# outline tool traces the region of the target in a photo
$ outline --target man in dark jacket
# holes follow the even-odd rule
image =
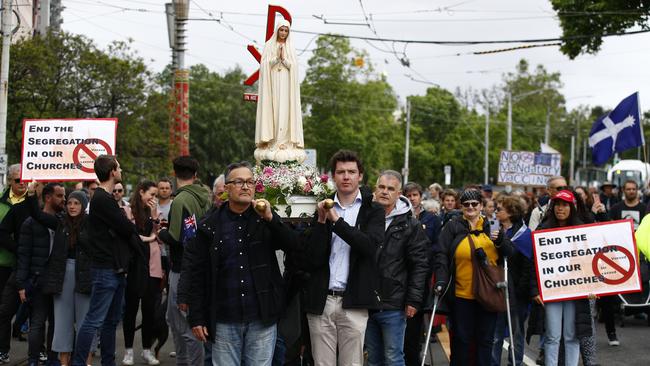
[[[219,365],[271,365],[277,330],[276,324],[284,308],[284,283],[275,254],[275,249],[294,250],[298,247],[298,236],[273,213],[269,202],[265,200],[253,200],[255,187],[252,168],[248,162],[230,164],[227,169],[225,187],[229,199],[219,208],[214,210],[199,224],[197,235],[186,247],[183,260],[182,282],[191,284],[187,297],[189,310],[188,319],[195,337],[204,342],[209,338],[213,339],[212,356],[213,363]],[[252,207],[260,201],[264,202],[264,210],[257,211]]]
[[[188,156],[180,156],[172,161],[178,189],[170,207],[169,218],[169,228],[159,231],[159,238],[169,246],[169,256],[171,263],[171,269],[169,275],[169,288],[166,318],[173,337],[176,355],[176,365],[181,366],[191,365],[195,366],[204,365],[204,345],[193,335],[186,318],[187,310],[186,292],[180,282],[180,277],[184,247],[194,231],[184,229],[188,227],[196,227],[196,221],[202,218],[211,206],[209,194],[209,189],[195,182],[199,168],[199,163],[195,158]],[[191,221],[194,225],[189,225]]]
[[[413,217],[409,200],[401,194],[402,177],[397,171],[385,170],[378,179],[373,199],[385,209],[385,242],[379,249],[377,255],[378,268],[380,273],[380,290],[381,304],[375,309],[370,309],[365,343],[368,354],[368,366],[393,365],[398,366],[406,364],[403,350],[406,324],[406,319],[413,318],[421,308],[426,278],[429,271],[429,266],[427,254],[429,242],[420,223]]]
[[[72,366],[85,366],[95,334],[101,327],[100,336],[102,365],[115,365],[115,333],[122,314],[122,307],[126,280],[125,276],[132,256],[132,248],[129,244],[133,236],[137,237],[136,227],[125,215],[113,198],[111,193],[116,183],[122,180],[120,164],[113,155],[101,155],[95,160],[94,169],[100,183],[90,203],[91,207],[88,219],[88,226],[91,248],[93,287],[88,312],[78,332]]]
[[[43,273],[49,257],[54,232],[30,217],[22,224],[17,251],[16,284],[21,302],[28,302],[30,311],[30,331],[28,337],[28,366],[37,366],[39,361],[39,355],[45,339],[45,322],[49,319],[51,330],[48,335],[48,350],[51,346],[53,325],[53,305],[51,295],[44,294],[41,287],[42,279],[39,278]],[[65,200],[65,189],[60,183],[49,183],[43,189],[42,194],[44,202],[43,211],[51,215],[55,215],[63,211]],[[56,355],[50,355],[49,359],[56,359]]]
[[[0,363],[10,363],[9,353],[10,349],[12,328],[11,321],[18,310],[19,306],[18,290],[16,286],[15,261],[15,254],[18,243],[20,230],[23,223],[30,215],[30,209],[35,202],[30,200],[38,200],[35,196],[29,198],[27,182],[21,182],[21,164],[14,164],[8,168],[8,179],[9,187],[0,198],[0,255],[0,284],[2,291],[0,302]],[[13,328],[18,328],[23,324],[19,324]]]
[[[304,291],[304,309],[307,313],[314,359],[317,365],[333,365],[337,363],[337,346],[338,350],[338,365],[363,365],[363,346],[369,308],[376,308],[379,300],[378,283],[379,276],[374,257],[384,238],[384,208],[373,202],[370,190],[359,187],[363,179],[364,167],[355,152],[340,149],[330,160],[330,168],[337,191],[334,197],[334,208],[326,209],[323,202],[319,202],[316,220],[304,239],[306,256],[304,262],[311,275]]]
[[[440,217],[426,210],[422,206],[423,189],[418,183],[410,182],[404,186],[403,193],[409,200],[412,206],[413,215],[417,218],[429,240],[429,245],[427,249],[427,255],[429,266],[429,272],[424,279],[424,292],[423,299],[427,299],[430,293],[429,289],[433,271],[433,254],[437,249],[438,243],[438,239],[442,225]],[[422,343],[420,341],[423,331],[424,319],[424,311],[419,311],[411,318],[407,319],[407,324],[405,334],[404,347],[405,361],[407,366],[421,364],[420,356]]]

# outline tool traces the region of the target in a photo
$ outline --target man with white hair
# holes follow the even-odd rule
[[[213,206],[217,208],[221,206],[224,201],[225,200],[221,197],[225,191],[225,178],[224,174],[220,174],[215,180],[213,184],[212,193],[213,191]]]

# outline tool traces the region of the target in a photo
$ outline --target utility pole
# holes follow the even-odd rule
[[[583,169],[586,169],[587,165],[587,141],[585,138],[583,141],[583,154],[582,165]]]
[[[177,58],[178,68],[174,73],[175,119],[176,148],[179,155],[189,155],[189,71],[185,67],[185,57],[186,37],[185,33],[189,10],[189,0],[173,0],[175,19],[175,50]]]
[[[512,148],[512,96],[511,92],[508,92],[507,95],[508,110],[507,117],[507,141],[506,150],[510,151]]]
[[[546,123],[545,126],[545,144],[550,146],[550,105],[547,105]]]
[[[50,23],[50,0],[42,0],[38,1],[38,11],[38,18],[37,31],[36,33],[42,36],[46,36]]]
[[[406,109],[407,114],[406,125],[405,148],[404,162],[403,175],[403,185],[406,185],[408,183],[409,169],[409,156],[410,136],[411,108],[410,101],[407,96]]]
[[[571,146],[570,151],[571,149],[570,162],[570,169],[569,176],[570,180],[569,180],[571,185],[575,185],[575,174],[574,176],[575,170],[575,137],[573,134],[571,137]]]
[[[9,83],[9,70],[10,52],[12,29],[12,0],[2,0],[2,23],[1,27],[2,39],[2,51],[0,57],[0,156],[6,161],[6,136],[7,114],[8,91]],[[7,167],[5,163],[5,166],[0,166],[3,178],[5,176]],[[4,186],[4,178],[0,184]]]
[[[484,183],[485,185],[489,184],[489,129],[490,117],[490,113],[488,108],[486,108],[485,125],[485,139],[484,143],[485,147],[484,158],[485,159],[484,164]]]

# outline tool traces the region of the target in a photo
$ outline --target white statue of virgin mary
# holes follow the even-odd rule
[[[300,88],[298,74],[298,60],[291,42],[290,23],[284,19],[277,22],[274,34],[265,44],[261,58],[258,91],[255,142],[257,147],[254,154],[257,161],[268,160],[282,162],[295,160],[301,163],[305,160],[300,93]]]

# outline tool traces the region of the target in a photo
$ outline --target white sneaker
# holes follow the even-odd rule
[[[153,366],[159,365],[160,364],[159,360],[156,359],[154,354],[153,353],[150,349],[146,349],[142,351],[142,357],[148,365]]]
[[[133,350],[132,348],[127,348],[125,351],[124,357],[122,361],[122,365],[128,366],[132,366],[134,365]]]

